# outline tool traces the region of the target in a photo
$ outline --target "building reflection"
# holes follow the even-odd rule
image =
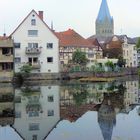
[[[84,115],[87,111],[97,111],[98,117],[98,121],[104,140],[111,140],[112,138],[113,129],[116,124],[116,120],[117,114],[122,113],[127,113],[127,114],[135,108],[135,106],[139,104],[139,85],[138,81],[125,81],[127,82],[100,83],[96,83],[92,84],[88,83],[89,84],[76,85],[62,86],[61,88],[60,101],[61,106],[60,108],[61,116],[62,118],[70,121],[70,122],[74,122]]]
[[[22,139],[31,140],[43,140],[49,134],[59,121],[60,119],[59,97],[59,86],[27,86],[17,89],[15,89],[15,121],[12,127],[14,128],[16,132],[20,135]]]
[[[101,83],[75,84],[64,84],[60,86],[55,84],[50,84],[39,86],[26,86],[19,88],[13,89],[12,85],[7,84],[5,85],[1,84],[0,91],[0,125],[3,126],[9,125],[20,135],[21,139],[30,140],[40,140],[47,139],[47,137],[53,130],[61,120],[68,120],[73,123],[84,115],[88,111],[92,111],[97,112],[97,120],[104,140],[111,140],[113,132],[113,129],[116,124],[116,119],[118,114],[123,113],[127,114],[134,109],[136,105],[139,105],[139,85],[138,81],[128,81],[124,82]],[[140,109],[137,107],[137,113],[140,114]]]
[[[1,82],[0,89],[0,126],[4,126],[11,125],[14,123],[14,89],[11,84],[2,84]]]

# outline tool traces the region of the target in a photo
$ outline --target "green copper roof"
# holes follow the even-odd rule
[[[97,20],[98,21],[102,21],[106,18],[111,21],[112,21],[112,18],[109,11],[108,5],[106,0],[102,0],[102,1],[98,15]]]

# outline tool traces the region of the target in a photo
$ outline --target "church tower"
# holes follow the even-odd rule
[[[96,36],[99,37],[109,37],[113,35],[114,33],[114,24],[113,17],[111,17],[109,10],[108,5],[106,0],[102,0],[102,1],[98,15],[97,19],[96,20]]]

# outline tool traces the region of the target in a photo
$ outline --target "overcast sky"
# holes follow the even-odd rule
[[[97,17],[101,2],[101,0],[0,0],[0,35],[2,35],[5,29],[6,34],[9,35],[20,23],[27,15],[33,8],[36,12],[40,10],[44,11],[44,19],[49,26],[51,25],[51,21],[53,21],[54,29],[57,31],[63,31],[69,29],[67,28],[72,28],[84,37],[86,38],[94,34],[95,34],[95,21]],[[107,0],[111,15],[113,16],[114,20],[115,30],[115,34],[126,34],[131,37],[133,37],[140,36],[140,0]]]

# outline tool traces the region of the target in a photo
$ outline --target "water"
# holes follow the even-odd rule
[[[140,128],[140,101],[139,84],[138,80],[131,79],[127,80],[109,83],[79,83],[75,82],[61,83],[56,84],[52,83],[32,83],[25,85],[21,87],[14,87],[10,84],[1,84],[0,87],[0,140],[67,140],[133,140],[140,140],[140,134],[139,132]]]

